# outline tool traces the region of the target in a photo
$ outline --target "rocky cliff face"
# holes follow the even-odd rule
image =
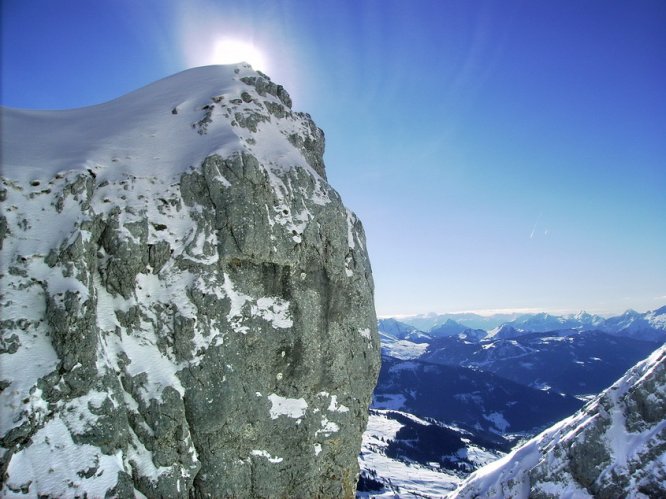
[[[3,153],[0,221],[2,336],[0,347],[2,494],[126,496],[139,492],[147,496],[352,496],[358,469],[357,456],[379,365],[379,346],[373,302],[373,285],[362,226],[325,180],[323,134],[306,114],[293,112],[287,91],[245,65],[198,68],[181,73],[100,106],[56,113],[2,109]]]
[[[666,347],[661,347],[648,358],[629,371],[617,382],[573,416],[552,427],[500,460],[476,472],[452,497],[470,498],[487,497],[529,497],[538,498],[585,497],[613,498],[620,497],[666,497]]]

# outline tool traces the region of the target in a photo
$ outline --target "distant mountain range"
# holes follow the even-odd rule
[[[569,329],[576,330],[599,330],[612,334],[623,335],[650,341],[666,341],[666,306],[655,310],[643,313],[629,310],[618,316],[606,318],[582,311],[576,314],[562,315],[552,315],[547,313],[525,314],[499,314],[484,316],[472,313],[444,314],[433,314],[402,317],[397,321],[406,326],[411,326],[414,330],[430,334],[434,337],[456,334],[468,329],[480,329],[488,332],[506,324],[522,332],[546,332]],[[381,319],[380,324],[384,321],[397,319]]]
[[[480,371],[484,371],[533,388],[578,396],[595,394],[607,387],[631,366],[642,359],[666,340],[666,306],[654,311],[640,313],[630,310],[619,316],[606,319],[583,312],[568,316],[541,314],[524,315],[489,330],[467,328],[463,325],[450,319],[432,327],[429,331],[419,331],[415,326],[392,319],[383,319],[378,322],[384,356],[403,360],[416,359],[432,364],[471,368]]]
[[[504,315],[488,317],[465,314],[378,320],[378,327],[382,344],[383,363],[374,397],[360,461],[359,497],[373,497],[379,494],[443,496],[454,490],[471,471],[503,454],[520,438],[532,436],[542,429],[570,415],[666,341],[666,307],[644,313],[632,311],[607,319],[583,312],[574,315],[558,316],[547,314]]]
[[[422,340],[426,342],[430,340],[432,336],[419,330],[414,326],[404,323],[392,318],[382,319],[378,321],[378,327],[382,341],[386,341],[390,342],[398,340],[407,340],[418,343]]]
[[[441,325],[451,320],[472,329],[483,329],[488,330],[521,317],[522,314],[515,313],[509,314],[496,314],[489,316],[484,316],[472,313],[432,314],[399,317],[400,322],[411,325],[422,331],[428,331]]]

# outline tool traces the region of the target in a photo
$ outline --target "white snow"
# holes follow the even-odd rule
[[[34,334],[24,334],[19,330],[13,332],[18,334],[21,345],[14,354],[0,354],[0,379],[11,380],[10,385],[0,392],[0,432],[4,435],[12,428],[20,425],[25,422],[28,414],[34,414],[35,420],[40,420],[47,412],[47,403],[41,398],[41,391],[35,385],[38,379],[52,372],[58,366],[58,358],[46,334],[45,327],[42,323]],[[28,403],[22,402],[27,398]],[[21,372],[21,376],[14,375]]]
[[[355,215],[349,210],[347,210],[346,213],[348,232],[348,245],[350,249],[355,249],[356,245],[355,240],[354,227],[355,219]]]
[[[498,459],[497,453],[493,453],[481,448],[474,445],[468,443],[463,456],[460,457],[466,457],[473,463],[478,466],[484,466],[490,464]]]
[[[108,393],[92,390],[85,395],[74,399],[66,403],[62,412],[62,418],[72,435],[83,434],[93,429],[95,424],[99,418],[99,416],[91,412],[91,407],[94,409],[99,409],[106,399],[111,400]],[[112,405],[116,406],[117,402]]]
[[[46,495],[60,497],[72,497],[86,492],[89,496],[101,497],[116,485],[118,472],[124,470],[121,450],[112,455],[102,454],[99,449],[90,445],[77,445],[73,441],[67,427],[62,420],[56,417],[48,422],[32,436],[32,444],[13,455],[7,470],[7,478],[2,493],[3,497],[8,495],[8,488],[17,489],[23,486],[29,486],[29,496]],[[77,473],[95,470],[89,479]],[[41,470],[48,470],[44,474]]]
[[[270,415],[272,419],[276,419],[280,416],[285,416],[296,419],[300,418],[304,416],[308,407],[307,402],[302,398],[295,399],[293,398],[287,398],[279,396],[273,393],[267,397],[271,403]]]
[[[122,349],[131,361],[126,369],[131,376],[136,376],[145,372],[147,381],[140,389],[144,401],[148,402],[152,399],[161,399],[162,391],[167,387],[173,387],[183,396],[184,390],[177,374],[179,366],[168,357],[162,354],[157,345],[157,337],[150,328],[143,328],[128,335],[123,329],[120,339],[122,347],[116,341],[116,348]]]
[[[540,457],[536,442],[533,440],[496,461],[489,464],[474,473],[465,482],[474,482],[474,494],[486,497],[529,497],[529,483],[524,483],[526,472],[538,463]],[[505,481],[510,481],[511,485],[503,486]],[[451,497],[458,497],[454,493]]]
[[[483,418],[491,422],[500,432],[504,433],[508,429],[510,425],[501,412],[494,412],[492,413],[483,415]]]
[[[227,297],[229,298],[231,305],[227,318],[234,331],[245,334],[250,330],[247,326],[242,325],[242,309],[244,305],[250,298],[249,296],[236,291],[232,282],[228,274],[224,273],[224,280],[223,287]]]
[[[401,411],[392,411],[395,412],[399,412],[400,415],[420,425],[425,426],[429,426],[433,424],[429,422],[410,413]]]
[[[551,482],[537,484],[538,490],[552,497],[572,499],[591,499],[595,496],[590,495],[585,489],[576,486],[570,479],[559,483]]]
[[[646,314],[646,318],[652,327],[666,331],[666,313],[657,314],[655,310]]]
[[[349,412],[349,408],[344,405],[340,404],[338,404],[336,395],[332,395],[331,397],[331,401],[327,410],[332,412],[336,412],[343,413]]]
[[[245,318],[243,311],[246,303],[250,303],[249,311],[249,315],[260,317],[270,323],[273,328],[278,329],[286,329],[293,326],[293,320],[291,319],[289,310],[290,302],[277,297],[263,297],[259,298],[255,301],[250,296],[236,290],[228,274],[225,273],[223,286],[226,296],[231,300],[231,307],[227,317],[228,320],[234,330],[239,333],[246,334],[250,332],[250,328],[243,323]]]
[[[300,153],[288,140],[284,122],[281,127],[272,121],[261,123],[255,136],[256,144],[252,145],[245,140],[251,132],[231,125],[231,120],[221,116],[222,108],[214,105],[212,119],[205,133],[201,134],[191,126],[205,116],[203,106],[210,105],[212,96],[221,96],[228,100],[252,89],[240,81],[240,77],[257,75],[249,66],[241,64],[193,68],[156,82],[119,98],[96,106],[62,111],[39,111],[4,108],[1,114],[3,162],[4,171],[12,178],[26,184],[32,180],[50,178],[62,170],[91,168],[97,172],[99,180],[112,179],[131,171],[134,176],[150,176],[159,171],[161,177],[172,177],[192,165],[198,165],[207,156],[216,152],[224,157],[248,148],[262,163],[270,160],[275,168],[303,167],[316,176]],[[226,185],[229,181],[220,175],[220,182]],[[276,99],[270,95],[263,99]],[[178,114],[171,114],[175,107]]]
[[[252,315],[258,316],[271,323],[273,327],[283,329],[293,327],[293,322],[289,315],[289,302],[279,298],[263,297],[258,299],[256,304],[251,307]]]
[[[273,457],[271,454],[264,450],[254,450],[250,453],[254,456],[257,456],[265,458],[270,462],[273,463],[279,463],[283,461],[283,458],[277,457]]]
[[[390,356],[403,360],[416,359],[425,353],[429,345],[428,343],[415,343],[408,340],[400,340],[390,343],[386,343],[382,345],[382,349]]]
[[[338,432],[340,429],[339,425],[329,420],[326,416],[321,416],[321,428],[316,431],[314,435],[322,434],[325,436],[330,436],[330,434]]]
[[[370,414],[367,429],[363,435],[362,450],[359,456],[359,464],[362,470],[374,470],[388,487],[384,493],[359,493],[358,497],[444,497],[455,488],[462,481],[456,475],[436,467],[431,468],[415,463],[407,463],[390,458],[385,453],[389,441],[395,439],[397,433],[403,425],[394,419],[389,418],[383,411],[374,411],[378,414]]]

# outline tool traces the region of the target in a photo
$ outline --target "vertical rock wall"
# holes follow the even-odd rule
[[[27,183],[3,175],[0,241],[2,245],[2,341],[0,353],[2,476],[4,494],[92,495],[134,495],[181,497],[239,496],[352,497],[358,469],[357,457],[380,362],[372,279],[362,226],[324,179],[323,134],[305,114],[291,112],[289,95],[265,76],[242,67],[227,94],[212,96],[209,105],[193,107],[191,134],[205,135],[224,125],[245,145],[227,154],[219,150],[171,175],[110,171],[118,165],[98,163],[91,169],[71,169]],[[275,133],[301,161],[289,166],[280,155],[271,161]],[[172,114],[188,112],[182,104]]]

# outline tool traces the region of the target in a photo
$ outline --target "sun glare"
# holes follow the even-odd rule
[[[214,45],[212,59],[212,64],[230,64],[242,62],[247,62],[256,70],[267,71],[267,65],[266,59],[262,52],[253,44],[233,39],[223,39],[217,41]]]

